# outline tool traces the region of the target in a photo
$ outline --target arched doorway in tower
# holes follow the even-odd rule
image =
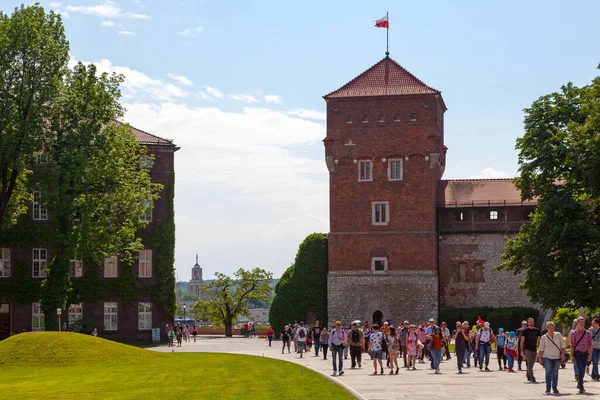
[[[384,321],[383,318],[383,313],[379,310],[378,310],[374,312],[372,318],[372,323],[375,324],[379,325],[381,327]]]

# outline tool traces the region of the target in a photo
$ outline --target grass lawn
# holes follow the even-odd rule
[[[90,336],[64,332],[23,333],[0,342],[0,391],[2,399],[171,399],[180,397],[198,399],[237,399],[241,398],[274,399],[293,399],[314,397],[318,393],[318,399],[353,399],[351,395],[339,386],[316,373],[299,365],[267,358],[229,354],[207,353],[158,353]]]

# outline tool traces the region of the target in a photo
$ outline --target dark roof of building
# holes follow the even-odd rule
[[[172,146],[175,146],[172,139],[166,139],[147,132],[137,128],[125,123],[127,125],[130,127],[138,143],[145,145]],[[113,121],[118,124],[123,124],[118,121]]]
[[[468,179],[446,180],[441,180],[438,190],[438,205],[445,207],[464,207],[468,206],[483,207],[505,205],[533,205],[537,204],[537,200],[532,200],[522,201],[519,190],[515,187],[513,178],[507,179]]]
[[[440,92],[424,83],[388,56],[386,57],[343,86],[339,89],[324,96],[325,99],[334,98],[383,96],[400,95],[440,94]]]

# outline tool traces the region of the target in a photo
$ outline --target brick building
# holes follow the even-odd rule
[[[164,330],[165,324],[173,324],[173,317],[166,311],[163,303],[156,301],[156,293],[160,292],[166,282],[170,280],[174,297],[174,278],[168,279],[169,274],[173,275],[173,265],[158,270],[161,260],[169,259],[169,255],[164,253],[174,250],[174,235],[171,243],[165,243],[165,236],[161,237],[161,245],[157,246],[154,234],[173,223],[174,154],[179,148],[170,140],[164,139],[138,129],[131,128],[139,144],[147,147],[149,153],[155,157],[140,159],[140,167],[149,169],[152,181],[164,186],[150,213],[143,216],[149,224],[139,232],[144,245],[131,269],[126,268],[117,257],[105,257],[103,265],[90,265],[84,261],[71,261],[71,278],[74,287],[88,279],[101,279],[94,282],[94,288],[99,288],[101,295],[93,297],[81,289],[70,296],[87,299],[76,303],[71,302],[60,317],[62,328],[84,323],[90,328],[96,327],[102,337],[122,341],[151,341],[151,328],[158,327]],[[52,258],[52,243],[43,239],[39,242],[13,242],[14,238],[19,238],[18,231],[31,230],[46,238],[43,234],[53,218],[38,200],[44,194],[34,191],[33,202],[28,213],[21,216],[16,226],[10,229],[18,233],[5,235],[6,242],[0,242],[0,333],[0,340],[18,332],[44,330],[44,316],[34,293],[39,293],[39,285],[46,276],[46,268]],[[127,286],[122,293],[129,292],[126,299],[119,296],[109,288],[123,286],[130,277],[133,287]],[[52,168],[45,160],[37,159],[37,168]]]
[[[492,271],[499,262],[499,254],[507,238],[516,233],[535,207],[534,203],[523,204],[511,180],[443,180],[447,149],[444,145],[444,114],[447,109],[440,91],[425,84],[393,60],[387,56],[339,89],[324,96],[327,106],[327,135],[324,140],[326,164],[330,174],[330,209],[328,311],[330,321],[362,319],[380,323],[386,320],[408,319],[414,321],[437,316],[441,308],[467,307],[489,305],[499,306],[532,305],[518,286],[522,278],[508,273]]]

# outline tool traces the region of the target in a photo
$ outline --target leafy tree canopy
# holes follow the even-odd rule
[[[517,141],[516,147],[519,152],[520,176],[515,180],[524,200],[537,199],[538,205],[530,224],[523,226],[518,236],[508,242],[502,256],[505,261],[498,267],[517,273],[525,272],[526,277],[522,285],[534,302],[542,304],[546,308],[559,308],[600,307],[600,297],[595,293],[600,285],[600,170],[600,78],[596,77],[589,85],[578,87],[570,83],[562,87],[560,91],[540,97],[525,112],[525,135]]]
[[[241,316],[249,316],[247,300],[261,301],[270,297],[272,273],[258,268],[249,271],[240,269],[234,273],[233,277],[220,273],[216,273],[216,279],[209,283],[204,284],[202,289],[207,299],[198,301],[194,306],[195,315],[199,319],[210,321],[216,327],[225,327],[226,336],[232,337],[232,324]]]

